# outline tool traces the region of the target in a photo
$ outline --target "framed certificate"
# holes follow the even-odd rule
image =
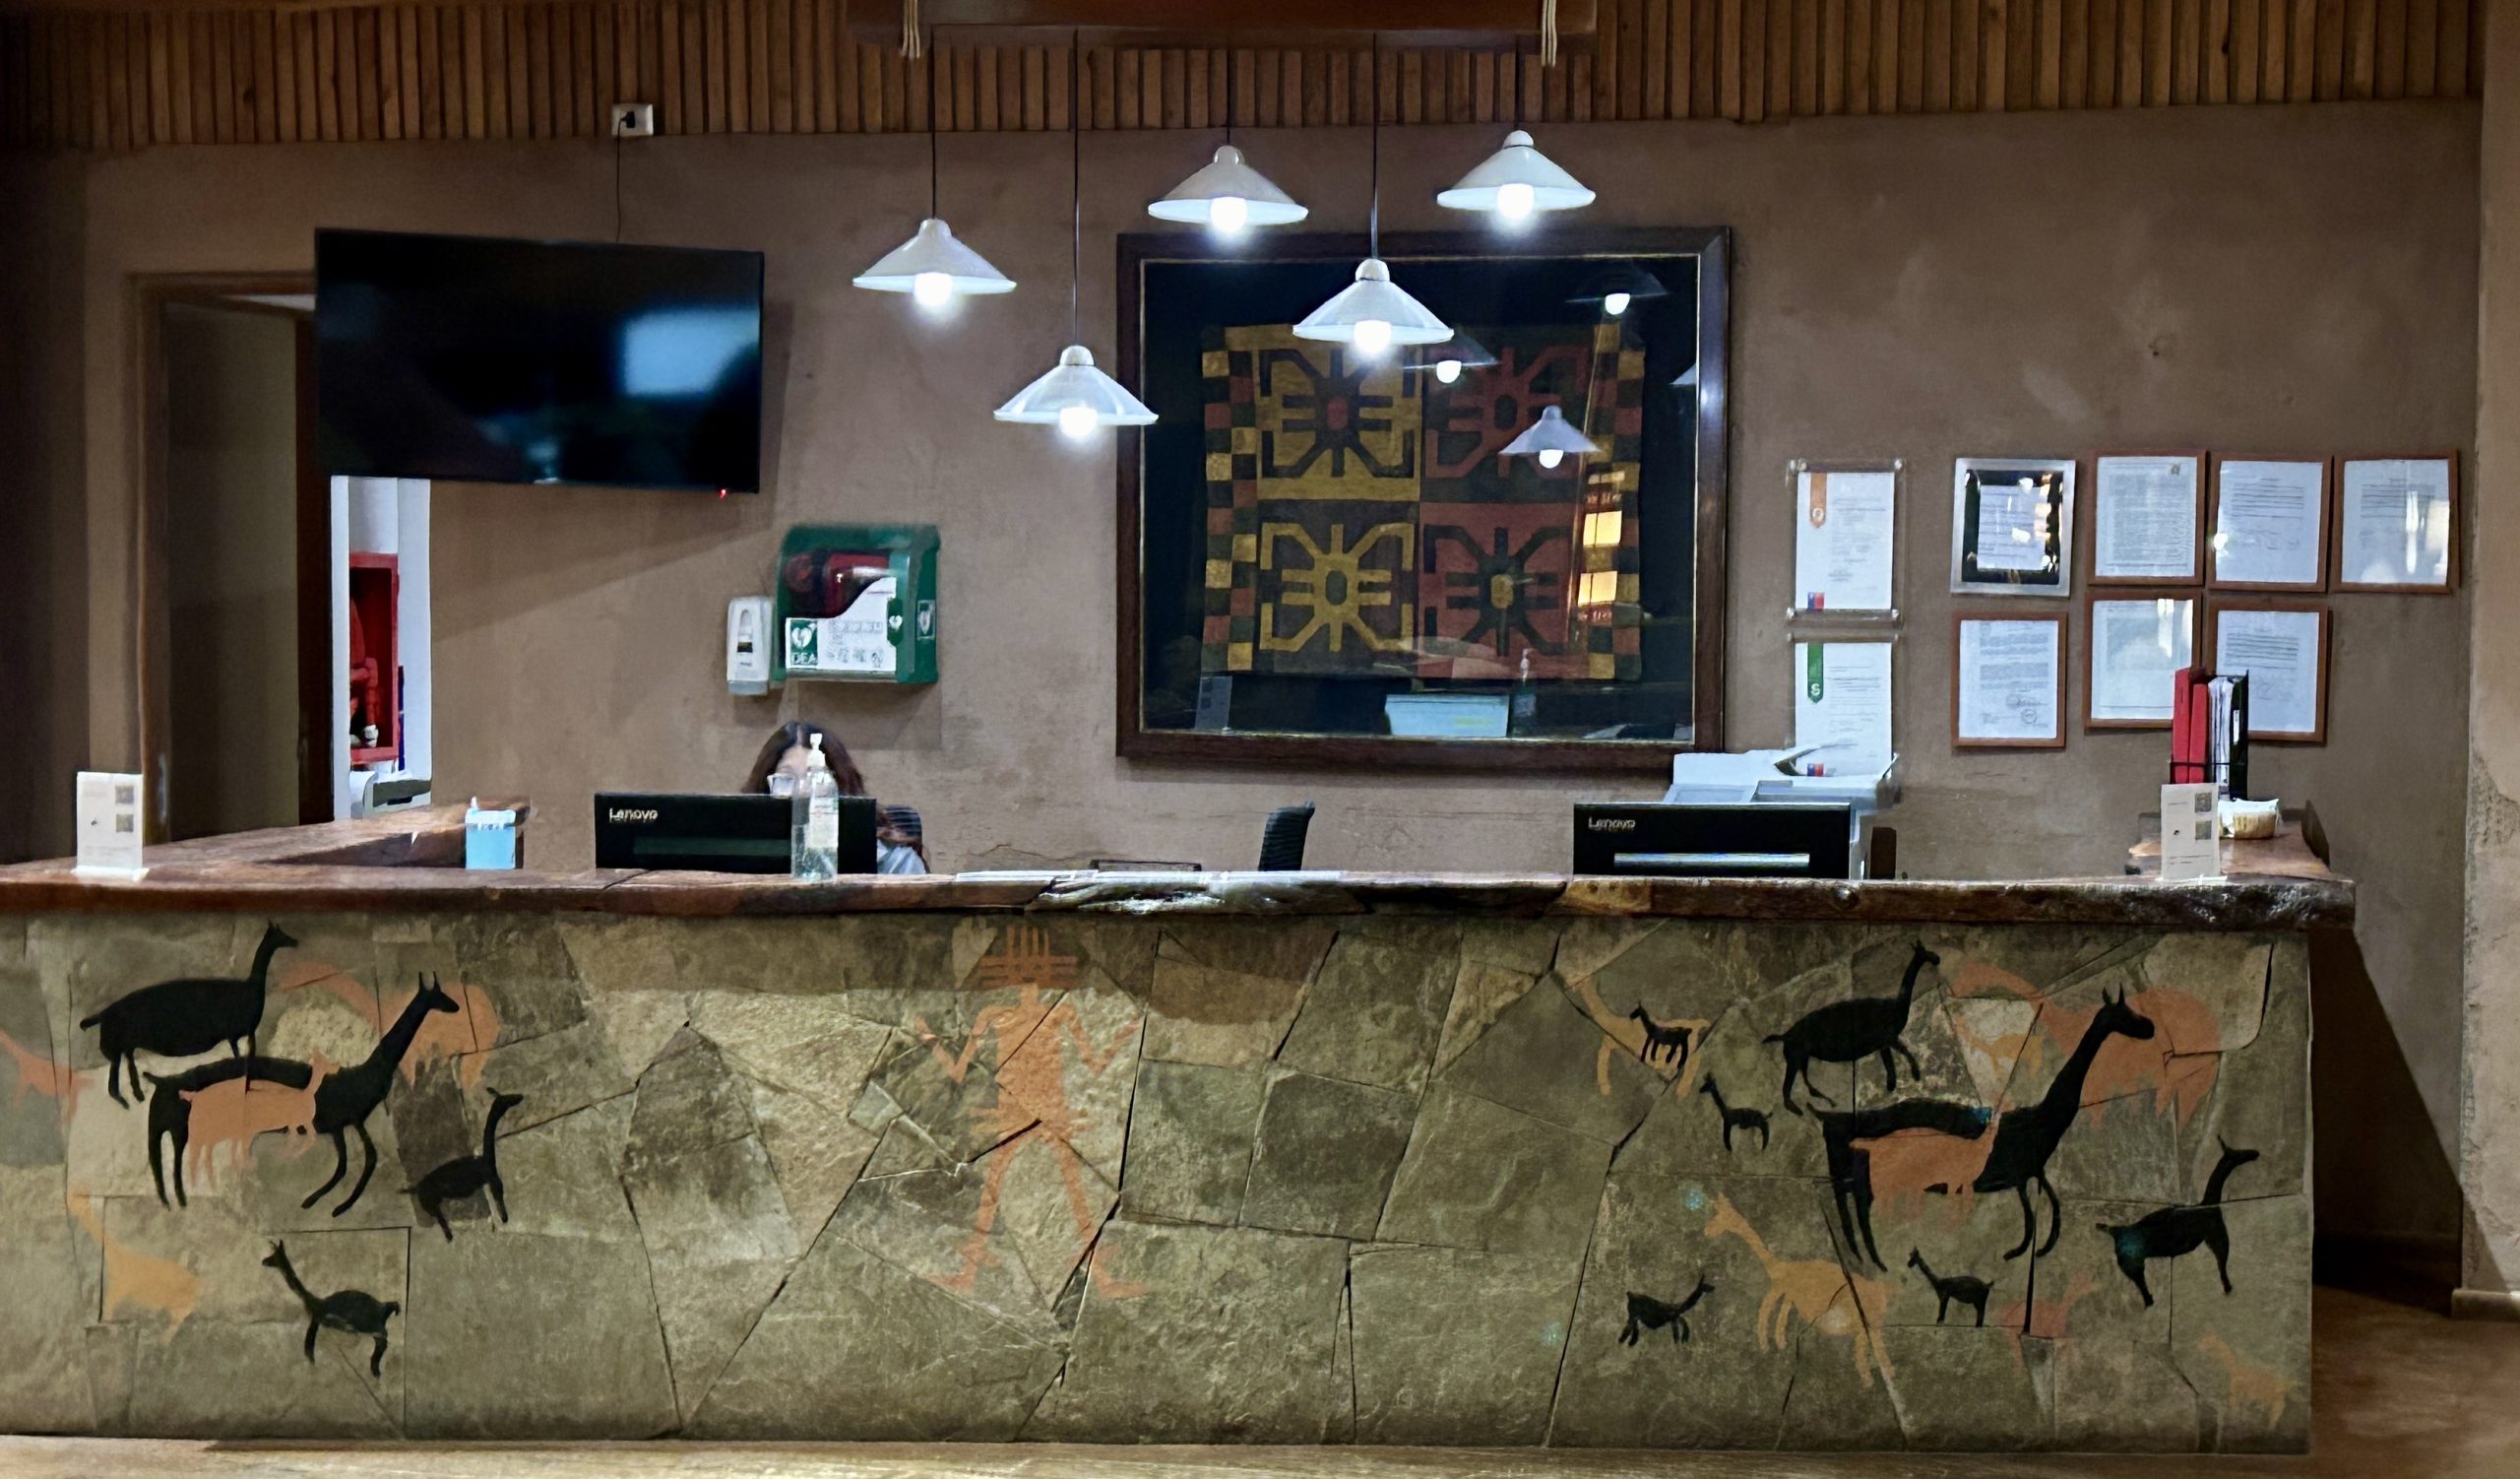
[[[2204,504],[2203,483],[2208,455],[2200,451],[2100,453],[2095,458],[2089,500],[2090,580],[2095,584],[2140,586],[2197,586],[2203,583]]]
[[[1954,462],[1951,588],[1955,593],[2061,597],[2071,595],[2076,463],[2069,459],[1962,458]]]
[[[1797,460],[1789,465],[1793,476],[1796,533],[1793,615],[1889,616],[1895,613],[1895,525],[1901,462],[1830,464]]]
[[[2437,454],[2408,457],[2348,459],[2340,462],[2338,510],[2335,520],[2334,583],[2337,590],[2443,594],[2455,588],[2458,570],[2459,492],[2456,454]]]
[[[2064,714],[2065,616],[2058,614],[1961,614],[1954,621],[1953,743],[1956,748],[2062,748],[2066,744]]]
[[[1796,747],[1818,746],[1803,763],[1806,775],[1869,774],[1884,769],[1897,757],[1893,732],[1893,642],[1887,638],[1802,639],[1792,643],[1795,691],[1794,742]]]
[[[2169,730],[2173,725],[2174,674],[2192,664],[2202,604],[2196,591],[2144,593],[2093,591],[2085,600],[2086,628],[2089,634],[2084,727],[2088,730]]]
[[[2316,460],[2246,458],[2224,458],[2214,465],[2212,512],[2209,522],[2210,587],[2231,590],[2320,592],[2326,587],[2328,463]]]
[[[2330,614],[2322,604],[2263,601],[2219,603],[2211,609],[2209,642],[2215,673],[2248,676],[2248,738],[2255,740],[2325,743]]]

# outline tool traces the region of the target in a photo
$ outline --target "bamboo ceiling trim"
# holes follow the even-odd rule
[[[163,144],[599,137],[611,100],[654,101],[660,134],[895,131],[925,127],[931,103],[925,67],[847,35],[843,0],[555,0],[499,5],[59,12],[0,15],[0,143],[117,150]],[[1380,112],[1388,123],[1493,122],[1523,116],[1542,121],[1719,118],[1748,122],[1812,115],[2025,110],[2478,96],[2484,0],[1604,0],[1602,33],[1545,71],[1525,51],[1389,50],[1383,56]],[[1081,120],[1088,129],[1214,128],[1225,120],[1229,67],[1236,123],[1260,127],[1362,123],[1374,105],[1364,51],[1087,47]],[[951,131],[1065,130],[1071,106],[1065,46],[956,46],[948,31],[935,48],[935,125]]]

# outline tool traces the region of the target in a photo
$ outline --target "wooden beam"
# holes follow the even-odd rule
[[[1418,0],[1273,0],[1260,15],[1243,0],[919,0],[917,15],[921,28],[1090,31],[1096,43],[1122,45],[1267,44],[1284,46],[1354,40],[1378,33],[1387,45],[1462,45],[1537,36],[1540,8],[1530,0],[1450,0],[1433,8]],[[849,22],[850,32],[866,42],[898,41],[902,32],[903,0],[851,0]],[[1602,0],[1559,0],[1557,24],[1561,37],[1592,37],[1599,28]]]

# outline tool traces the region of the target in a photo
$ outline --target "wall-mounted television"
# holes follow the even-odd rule
[[[322,455],[331,474],[511,483],[564,483],[752,492],[760,489],[764,258],[754,252],[322,229],[316,241],[319,414]]]

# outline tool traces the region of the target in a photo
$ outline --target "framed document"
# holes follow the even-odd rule
[[[2455,453],[2424,456],[2342,460],[2340,468],[2334,578],[2337,590],[2447,593],[2456,584],[2459,493]]]
[[[1793,463],[1796,537],[1793,614],[1889,615],[1895,612],[1894,558],[1897,490],[1902,463],[1822,465],[1798,460]]]
[[[2197,586],[2203,582],[2203,476],[2208,457],[2201,451],[2151,453],[2103,453],[2096,456],[2090,498],[2090,579],[2094,584]]]
[[[1892,725],[1892,642],[1885,639],[1798,640],[1792,644],[1795,688],[1795,747],[1823,746],[1804,762],[1805,774],[1868,774],[1886,768],[1896,756]]]
[[[1953,736],[1955,748],[2061,748],[2065,746],[2064,698],[2065,618],[2060,614],[2020,615],[1962,614],[1954,619]]]
[[[2172,727],[2174,674],[2192,663],[2202,606],[2195,592],[2145,594],[2094,592],[2085,599],[2086,627],[2089,633],[2085,729],[2090,730],[2167,730]]]
[[[2219,589],[2318,592],[2326,588],[2327,462],[2229,457],[2216,462],[2210,535],[2211,569],[2208,584]]]
[[[2329,611],[2321,605],[2270,601],[2218,604],[2211,610],[2211,647],[2216,674],[2248,675],[2248,739],[2324,744],[2328,678]]]
[[[2071,459],[1962,459],[1955,461],[1952,521],[1953,537],[1951,589],[1957,593],[2060,597],[2071,595],[2075,464]]]

